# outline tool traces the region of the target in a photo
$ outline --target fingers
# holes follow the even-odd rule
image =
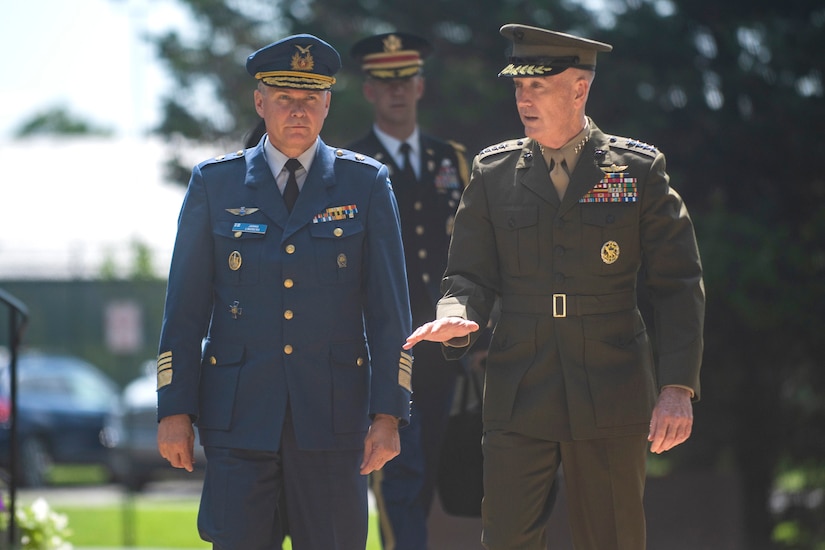
[[[690,437],[692,430],[692,420],[687,421],[673,422],[652,422],[648,439],[651,443],[650,451],[654,453],[660,454],[671,449],[684,442]]]
[[[390,451],[385,448],[382,448],[378,445],[374,445],[368,442],[365,446],[364,458],[360,466],[360,472],[362,475],[366,475],[374,471],[380,470],[384,465],[395,457],[399,453]]]
[[[177,468],[184,469],[189,472],[194,472],[194,463],[195,463],[192,450],[182,449],[184,450],[179,450],[177,445],[170,445],[160,445],[159,449],[161,456],[167,460],[173,468]]]
[[[476,322],[457,317],[448,317],[429,322],[419,327],[407,338],[406,342],[402,347],[407,350],[411,349],[415,344],[423,340],[439,342],[445,342],[453,338],[465,336],[478,330],[480,326]]]
[[[693,420],[693,413],[689,390],[673,387],[667,387],[662,390],[652,415],[648,439],[651,443],[651,451],[658,454],[669,450],[687,440],[691,435]]]
[[[691,436],[693,420],[692,416],[683,415],[663,414],[658,408],[654,412],[650,427],[648,439],[651,443],[650,451],[657,454],[667,451],[684,442]]]
[[[184,469],[190,472],[194,470],[193,465],[194,433],[189,415],[181,414],[162,418],[159,424],[157,437],[158,449],[161,455],[169,461],[171,466]]]
[[[388,462],[400,453],[400,440],[398,432],[398,419],[389,416],[380,414],[375,417],[365,438],[364,457],[360,466],[360,474],[366,475],[374,471],[379,470]]]

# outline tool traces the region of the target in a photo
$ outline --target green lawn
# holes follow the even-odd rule
[[[153,498],[137,493],[132,499],[125,495],[110,503],[67,504],[62,498],[59,502],[48,502],[53,511],[67,515],[69,529],[73,532],[69,540],[76,548],[119,548],[208,549],[212,547],[199,538],[196,524],[198,496],[184,496],[179,498],[161,499]],[[52,487],[87,487],[106,483],[105,473],[99,468],[84,466],[59,466],[52,469],[49,478]],[[377,516],[371,515],[366,550],[380,550]],[[19,500],[18,506],[30,504],[31,498]],[[291,550],[291,545],[288,538],[283,546],[284,550]]]
[[[139,498],[132,508],[121,506],[94,506],[76,507],[54,506],[55,510],[66,515],[72,534],[69,540],[76,548],[107,547],[164,548],[207,549],[212,547],[199,538],[196,527],[197,502],[189,501],[155,503],[157,502],[140,502]],[[377,520],[372,516],[366,550],[380,550],[377,528]],[[284,545],[284,550],[292,550],[288,539]]]

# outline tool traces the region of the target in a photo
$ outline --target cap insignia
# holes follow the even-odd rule
[[[304,71],[311,71],[314,67],[314,60],[308,49],[312,48],[312,44],[305,47],[296,44],[297,52],[291,57],[291,67],[293,70]]]
[[[386,52],[396,52],[402,50],[402,43],[401,39],[397,36],[393,34],[389,36],[383,40],[384,50]]]

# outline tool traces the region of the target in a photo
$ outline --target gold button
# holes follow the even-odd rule
[[[425,284],[430,282],[430,275],[427,273],[423,273],[422,276],[422,280]]]
[[[339,228],[341,227],[337,227],[333,230],[333,234],[337,237],[339,237],[343,235],[343,229]]]
[[[423,205],[421,201],[416,201],[414,204],[414,208],[416,211],[420,211],[423,207]]]
[[[364,359],[362,357],[358,357],[356,361],[356,365],[359,366],[363,366],[364,363]]]
[[[293,254],[295,251],[295,246],[292,244],[288,244],[285,248],[286,253],[289,254]]]
[[[424,227],[420,225],[418,225],[415,230],[417,235],[423,235],[424,233]]]
[[[241,231],[238,231],[234,232],[234,237],[236,238],[240,238],[243,234],[243,232]]]
[[[212,365],[216,365],[217,364],[217,360],[215,356],[211,356],[209,359],[209,363]]]
[[[335,151],[336,156],[341,157],[345,154],[344,153],[342,150],[339,149]]]
[[[418,255],[420,259],[426,259],[427,255],[427,250],[423,249],[421,249],[418,251]]]
[[[283,350],[285,354],[289,355],[293,353],[293,348],[292,346],[287,344],[287,345],[284,346]]]
[[[287,320],[291,320],[293,317],[293,311],[289,310],[286,310],[284,313],[284,318]]]
[[[292,279],[285,279],[283,283],[283,286],[286,288],[292,288],[294,285],[294,283]]]

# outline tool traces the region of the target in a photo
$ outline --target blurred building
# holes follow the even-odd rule
[[[128,272],[136,243],[148,248],[154,273],[165,278],[174,242],[177,218],[187,182],[164,182],[163,165],[168,156],[168,146],[158,139],[66,138],[39,138],[13,141],[0,141],[0,246],[0,279],[96,279],[105,262],[117,272]],[[192,153],[192,164],[219,152],[211,151],[199,157]]]

